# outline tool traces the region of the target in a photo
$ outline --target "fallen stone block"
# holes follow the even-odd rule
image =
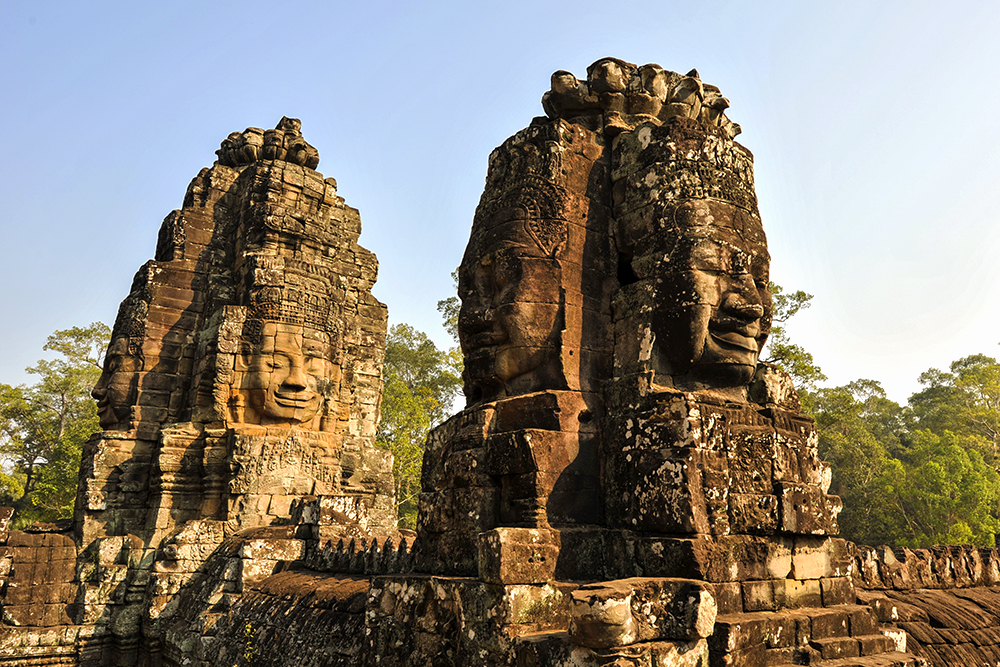
[[[710,636],[714,630],[717,608],[714,597],[703,582],[680,579],[654,579],[634,578],[587,585],[572,592],[570,635],[577,644],[594,648],[606,648],[647,641],[668,640],[694,640]]]

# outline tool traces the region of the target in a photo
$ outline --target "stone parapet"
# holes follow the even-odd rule
[[[977,548],[970,545],[949,545],[920,549],[873,547],[851,544],[852,574],[857,587],[869,590],[889,589],[894,590],[945,589],[1000,586],[1000,551],[996,548]]]

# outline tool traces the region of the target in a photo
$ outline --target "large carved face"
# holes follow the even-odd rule
[[[462,302],[458,325],[465,362],[465,393],[470,404],[551,388],[560,388],[559,334],[562,328],[563,309],[560,265],[543,247],[523,210],[515,208],[499,213],[505,220],[470,244],[459,270],[459,292]]]
[[[673,376],[675,386],[687,389],[705,389],[735,387],[748,384],[753,375],[760,351],[770,331],[772,307],[768,286],[769,257],[761,228],[756,218],[727,203],[698,201],[681,204],[675,213],[677,228],[669,249],[664,253],[657,288],[659,303],[651,318],[653,367]]]
[[[245,362],[246,372],[243,383],[244,392],[247,396],[246,419],[248,423],[269,424],[310,425],[315,427],[322,409],[331,372],[330,350],[325,335],[297,325],[269,322],[264,324],[259,345]]]
[[[110,343],[105,357],[102,375],[92,390],[91,395],[97,402],[99,423],[103,430],[113,430],[127,424],[131,418],[131,408],[135,404],[139,374],[143,369],[142,356],[135,350],[130,350],[128,337],[115,337]]]

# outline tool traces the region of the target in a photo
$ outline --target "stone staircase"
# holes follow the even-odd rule
[[[919,667],[928,663],[907,653],[893,652],[886,654],[872,656],[852,658],[843,658],[834,660],[811,663],[823,667]]]
[[[881,628],[870,607],[862,605],[840,605],[824,608],[803,608],[745,613],[722,614],[716,617],[713,633],[706,639],[660,639],[610,647],[589,649],[579,646],[566,631],[554,630],[523,635],[515,639],[513,651],[518,667],[597,667],[635,665],[668,665],[676,667],[790,667],[801,665],[824,667],[928,667],[927,660],[899,650],[904,635],[897,628]]]
[[[840,605],[832,607],[795,609],[718,615],[715,630],[709,641],[711,667],[783,667],[795,665],[819,665],[824,667],[925,667],[927,663],[922,659],[898,650],[896,638],[899,631],[895,630],[892,635],[883,633],[871,609],[862,605]]]

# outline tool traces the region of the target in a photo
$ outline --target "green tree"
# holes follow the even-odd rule
[[[901,539],[904,532],[897,519],[895,483],[900,475],[902,463],[891,454],[901,449],[900,434],[905,431],[908,416],[905,409],[887,398],[879,383],[869,380],[859,380],[841,387],[819,389],[810,396],[819,435],[819,456],[832,466],[831,493],[841,496],[845,507],[839,518],[842,537],[864,544],[895,544]]]
[[[458,321],[461,308],[461,300],[456,296],[452,296],[437,302],[437,309],[442,316],[444,327],[456,344],[447,350],[450,365],[455,369],[458,377],[462,376],[464,362],[460,346],[460,340],[458,330]],[[458,269],[455,269],[451,274],[455,289],[458,289]]]
[[[995,515],[1000,495],[1000,474],[985,463],[979,451],[965,449],[951,432],[938,435],[926,430],[917,430],[911,433],[912,443],[901,458],[903,477],[895,479],[896,503],[902,535],[896,542],[901,545],[914,547],[938,544],[973,544],[979,546],[995,546],[995,534],[1000,530],[1000,522]]]
[[[962,436],[945,429],[939,433],[920,427],[920,418],[911,407],[901,406],[887,398],[879,383],[869,380],[858,380],[842,387],[819,389],[811,395],[819,436],[819,456],[832,465],[831,493],[841,496],[845,506],[840,518],[841,535],[858,543],[922,547],[938,544],[970,543],[982,546],[992,546],[1000,526],[996,513],[1000,495],[1000,474],[986,463],[978,448],[968,446],[972,436]],[[957,393],[942,391],[942,384],[926,396],[948,396],[954,406]],[[970,424],[948,418],[947,423],[971,428]],[[938,404],[930,415],[939,415],[943,408]]]
[[[424,443],[429,429],[447,418],[461,386],[460,374],[449,352],[442,351],[423,333],[406,324],[392,326],[388,336],[383,374],[384,384],[380,423],[377,436],[377,444],[393,453],[397,511],[402,527],[415,527]]]
[[[14,506],[17,525],[25,525],[37,520],[53,520],[71,516],[75,498],[82,443],[99,428],[95,404],[89,393],[100,376],[103,356],[110,338],[110,329],[98,321],[88,326],[56,331],[47,340],[44,349],[61,355],[55,359],[43,359],[26,371],[40,378],[36,384],[13,386],[0,383],[0,458],[3,462],[0,478],[0,502]]]
[[[966,449],[978,451],[986,462],[995,469],[1000,468],[1000,363],[988,356],[978,354],[965,357],[952,363],[948,373],[932,368],[920,375],[919,381],[924,388],[910,397],[909,403],[917,419],[917,426],[939,435],[950,432],[955,441]]]
[[[815,389],[816,384],[827,379],[815,362],[813,356],[802,347],[791,342],[785,328],[786,322],[800,311],[809,307],[813,296],[803,291],[787,293],[777,284],[770,282],[768,286],[772,297],[773,309],[771,333],[766,346],[766,355],[763,361],[777,365],[791,376],[800,395]]]
[[[457,296],[452,296],[437,302],[437,310],[441,313],[443,320],[443,326],[456,343],[456,345],[459,341],[458,328],[458,319],[461,307],[461,302]],[[458,285],[458,269],[456,269],[450,274],[455,288],[457,291]]]

